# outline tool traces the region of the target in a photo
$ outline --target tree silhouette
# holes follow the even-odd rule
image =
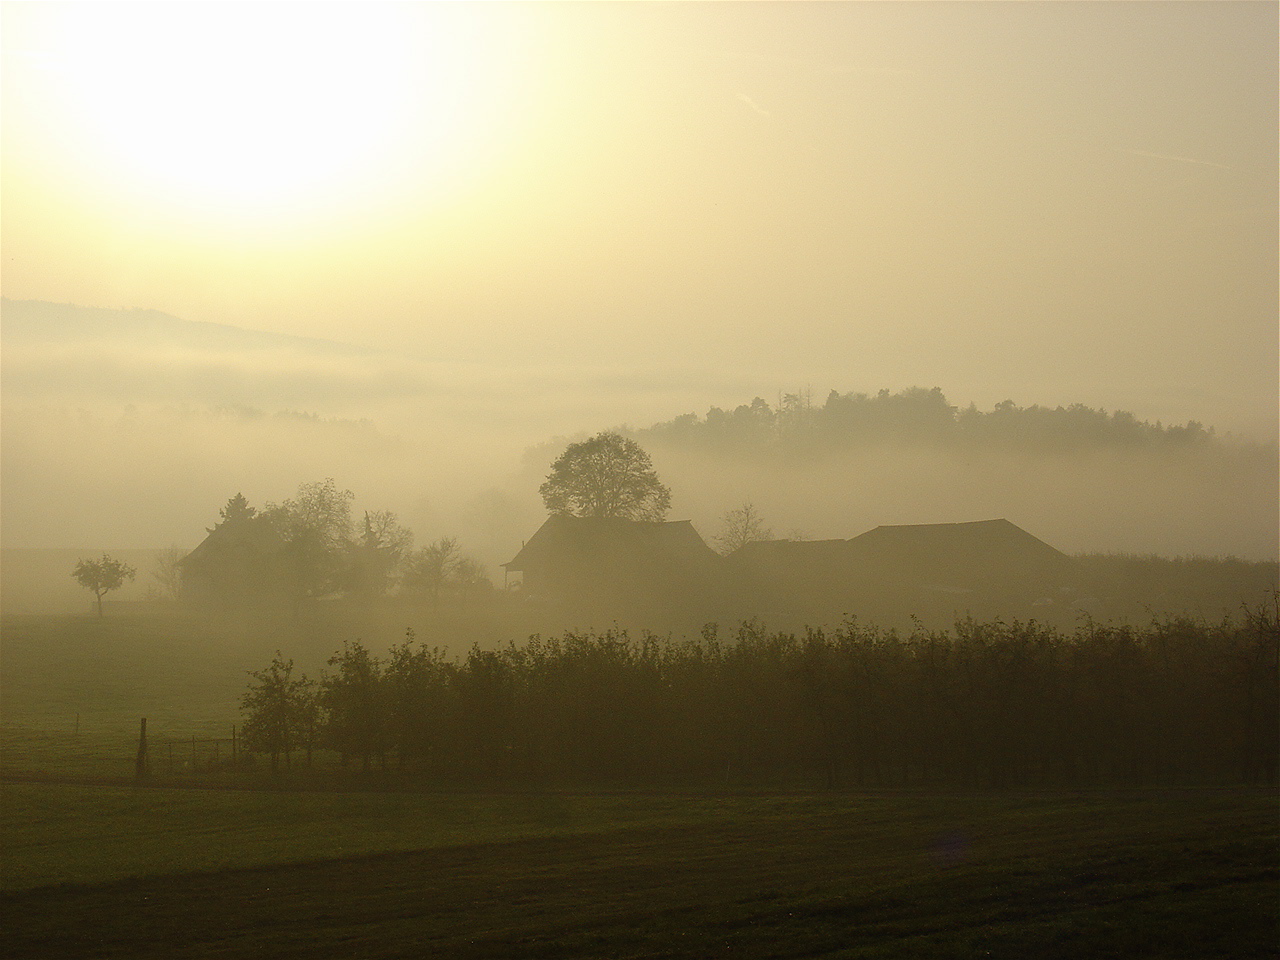
[[[400,524],[395,514],[389,511],[366,511],[359,535],[348,544],[349,559],[348,588],[354,595],[370,599],[381,598],[390,589],[402,564],[409,555],[413,539],[412,531]]]
[[[323,596],[336,590],[341,586],[346,551],[351,539],[351,503],[355,495],[349,490],[339,490],[331,477],[324,481],[300,484],[296,497],[276,506],[268,506],[266,517],[275,527],[283,540],[294,578],[295,599]]]
[[[405,585],[410,591],[431,596],[435,604],[439,605],[442,589],[452,578],[462,558],[457,538],[444,537],[414,553],[408,559]]]
[[[278,650],[272,662],[265,670],[250,673],[254,682],[241,698],[242,711],[246,714],[242,732],[247,750],[270,753],[272,771],[277,771],[279,758],[282,753],[288,765],[293,750],[299,746],[307,746],[309,755],[315,721],[315,705],[314,685],[304,676],[295,679],[292,675],[293,660],[285,661]]]
[[[659,481],[649,456],[635,441],[612,432],[603,432],[587,440],[571,444],[552,465],[551,472],[539,489],[549,513],[579,516],[659,521],[663,519],[670,506],[670,490]]]
[[[187,553],[179,547],[172,545],[160,552],[156,559],[151,575],[155,583],[151,590],[152,595],[168,601],[180,601],[183,597],[183,571],[182,562]]]
[[[721,554],[728,555],[748,543],[772,539],[772,531],[768,528],[752,503],[746,502],[740,507],[726,512],[722,518],[722,534],[713,537]]]
[[[119,588],[127,581],[132,581],[137,573],[131,565],[105,554],[99,559],[93,560],[83,559],[78,562],[72,573],[73,578],[82,586],[94,592],[97,603],[97,612],[99,617],[103,616],[102,599],[105,594]]]
[[[257,515],[257,509],[249,505],[243,494],[239,492],[229,499],[227,505],[220,510],[220,521],[212,528],[206,528],[207,533],[212,533],[214,529],[225,524],[236,525],[252,519]]]

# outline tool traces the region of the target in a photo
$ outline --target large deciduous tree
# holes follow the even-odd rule
[[[658,521],[664,518],[670,506],[671,491],[659,481],[649,456],[635,441],[613,432],[603,432],[584,441],[570,444],[552,465],[550,474],[539,489],[546,506],[551,514],[570,514],[576,516]]]
[[[324,481],[300,484],[296,497],[267,509],[267,516],[281,536],[292,573],[295,599],[323,596],[340,588],[344,572],[345,555],[351,539],[351,503],[355,495],[349,490],[339,490],[331,477]]]
[[[94,592],[96,599],[98,617],[103,615],[102,599],[105,594],[119,588],[126,582],[134,579],[136,572],[132,566],[105,553],[98,559],[80,559],[71,575],[81,586]]]

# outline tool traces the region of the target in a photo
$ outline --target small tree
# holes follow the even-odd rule
[[[125,582],[132,581],[136,575],[136,570],[130,565],[104,553],[100,560],[80,559],[71,575],[81,586],[94,592],[97,603],[97,612],[99,617],[103,616],[102,599],[105,594],[121,587]]]
[[[155,582],[150,592],[159,599],[170,601],[180,601],[183,597],[183,573],[182,562],[187,552],[176,546],[170,546],[159,553],[155,560],[155,564],[150,576]]]
[[[748,501],[740,507],[726,512],[722,518],[722,534],[713,537],[721,554],[728,555],[748,543],[772,539],[772,531],[766,526],[753,504]]]
[[[242,728],[245,746],[248,750],[270,753],[272,772],[277,771],[279,758],[283,754],[288,764],[292,750],[300,745],[306,747],[309,760],[317,709],[313,685],[305,676],[293,679],[293,660],[285,661],[278,650],[272,663],[264,670],[251,673],[254,682],[241,699],[242,711],[247,714]]]
[[[409,558],[405,583],[408,588],[417,593],[430,595],[435,603],[439,604],[442,587],[452,579],[461,559],[459,544],[455,537],[442,538],[414,553]]]
[[[371,655],[360,640],[345,643],[343,650],[329,659],[329,665],[336,668],[337,673],[324,675],[321,686],[321,699],[325,714],[325,732],[328,743],[346,758],[353,756],[360,758],[363,770],[367,771],[372,757],[379,756],[384,767],[387,741],[386,716],[386,692],[383,680],[383,665],[380,659]]]
[[[349,588],[354,595],[373,600],[384,596],[391,587],[401,566],[410,553],[413,540],[413,532],[400,524],[394,513],[387,511],[365,512],[358,537],[349,544]]]
[[[207,532],[212,533],[215,528],[225,524],[236,525],[252,520],[257,514],[256,508],[252,507],[242,493],[237,492],[220,511],[220,521],[212,528],[206,528]]]
[[[457,584],[464,600],[475,590],[491,589],[491,583],[484,564],[479,561],[469,557],[464,557],[457,562],[454,573],[454,580]]]
[[[635,441],[613,432],[603,432],[587,440],[572,444],[552,463],[551,472],[539,489],[549,513],[593,517],[659,521],[664,518],[670,506],[671,491],[659,481],[649,456]]]

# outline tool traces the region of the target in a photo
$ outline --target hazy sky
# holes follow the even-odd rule
[[[1277,417],[1277,5],[1273,3],[800,3],[733,4],[3,4],[3,289],[8,298],[152,308],[183,317],[414,352],[431,359],[615,373],[622,388],[642,393],[646,380],[698,386],[709,402],[729,404],[811,385],[816,393],[939,385],[954,402],[1087,403],[1168,422],[1196,418],[1224,429],[1274,437]],[[637,422],[684,412],[637,405]]]

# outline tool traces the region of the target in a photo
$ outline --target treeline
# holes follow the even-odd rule
[[[170,597],[227,606],[296,603],[308,599],[340,597],[369,602],[396,593],[438,603],[446,592],[463,598],[492,589],[484,564],[464,554],[457,538],[444,537],[415,550],[413,532],[390,511],[366,511],[358,521],[352,515],[353,492],[339,489],[331,479],[301,484],[295,497],[257,509],[240,492],[230,498],[205,540],[186,557],[168,557],[155,575]]]
[[[760,397],[729,411],[713,406],[702,419],[694,412],[634,432],[637,438],[672,446],[696,447],[725,451],[780,447],[788,451],[848,447],[885,442],[964,447],[999,446],[1025,450],[1077,450],[1085,448],[1172,448],[1205,447],[1219,441],[1213,429],[1193,420],[1177,426],[1146,422],[1125,411],[1108,412],[1076,403],[1066,407],[1020,406],[1008,399],[983,412],[971,403],[966,409],[951,405],[940,389],[914,387],[895,393],[883,389],[875,394],[831,391],[822,405],[814,404],[808,393],[782,395],[774,408]]]
[[[1215,624],[1176,618],[1141,628],[1090,623],[1068,634],[1034,623],[960,622],[950,631],[899,633],[848,622],[836,630],[778,634],[748,623],[726,640],[710,625],[696,642],[614,631],[539,637],[494,652],[476,648],[455,661],[417,644],[411,633],[383,659],[359,642],[348,643],[317,682],[294,676],[292,663],[279,656],[255,678],[244,700],[246,744],[271,756],[273,768],[324,747],[364,770],[383,769],[422,783],[587,784],[667,785],[674,784],[1003,787],[1276,782],[1278,763],[1280,623],[1274,609]]]

